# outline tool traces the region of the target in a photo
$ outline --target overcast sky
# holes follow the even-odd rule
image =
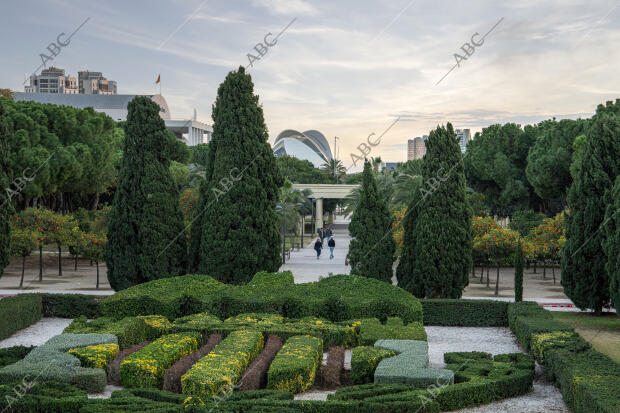
[[[249,64],[247,53],[257,55],[254,46],[272,38],[290,24],[267,54],[249,68],[264,110],[271,141],[283,129],[318,129],[333,143],[333,137],[338,135],[340,157],[347,167],[351,162],[351,153],[371,132],[379,135],[400,116],[399,120],[385,135],[369,156],[381,156],[384,161],[406,161],[406,140],[427,133],[431,128],[449,121],[456,127],[469,127],[474,132],[493,123],[515,122],[524,125],[552,117],[561,118],[589,117],[599,103],[620,97],[620,0],[515,0],[511,1],[383,0],[109,0],[105,1],[41,0],[2,1],[0,13],[1,65],[0,86],[23,92],[23,79],[42,63],[39,55],[62,31],[68,35],[90,17],[50,65],[60,66],[76,77],[79,70],[102,71],[108,79],[117,80],[120,94],[157,94],[156,77],[161,73],[162,91],[174,118],[190,118],[196,108],[199,120],[211,124],[211,110],[217,88],[229,71]],[[473,40],[478,43],[491,28],[483,43],[467,56],[460,46]],[[454,53],[467,57],[444,78],[447,72],[456,64]]]

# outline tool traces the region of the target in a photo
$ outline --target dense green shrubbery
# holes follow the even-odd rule
[[[100,345],[90,346],[74,348],[69,350],[68,353],[75,356],[79,359],[83,367],[100,368],[107,370],[109,364],[116,356],[119,352],[119,344],[102,344]]]
[[[320,367],[323,353],[323,344],[321,339],[309,336],[295,336],[288,339],[282,348],[277,354],[270,366],[268,372],[268,388],[273,389],[289,391],[294,393],[298,393],[304,391],[310,387],[314,382],[318,368]]]
[[[101,304],[103,315],[119,318],[138,315],[161,314],[171,319],[190,314],[208,311],[222,318],[250,312],[263,313],[275,313],[291,318],[300,318],[308,316],[322,317],[334,321],[375,317],[383,321],[392,316],[398,316],[406,323],[422,320],[422,307],[420,301],[402,289],[374,279],[348,275],[332,276],[315,282],[299,284],[290,284],[290,272],[268,275],[260,272],[259,280],[241,286],[225,285],[205,275],[192,275],[168,278],[149,282],[124,290],[104,299]],[[282,283],[275,282],[280,278],[284,279]]]
[[[44,293],[40,294],[42,299],[43,309],[43,316],[48,317],[74,318],[84,316],[88,318],[94,318],[100,316],[100,302],[103,298],[95,295],[79,294],[61,294]]]
[[[385,324],[381,324],[379,320],[375,318],[365,319],[361,319],[359,342],[361,346],[372,345],[378,340],[385,339],[402,339],[427,341],[426,333],[421,322],[413,322],[405,326],[400,318],[396,317],[389,317]]]
[[[16,296],[0,299],[0,314],[5,315],[0,318],[0,340],[9,337],[14,333],[19,330],[27,327],[41,319],[42,315],[42,310],[41,297],[30,294],[21,294]]]
[[[178,331],[199,331],[205,336],[212,334],[221,334],[225,335],[233,331],[242,330],[250,328],[254,330],[260,331],[266,335],[276,335],[284,340],[297,335],[309,335],[322,338],[325,348],[338,345],[349,347],[357,345],[358,341],[356,324],[352,321],[348,324],[335,324],[326,320],[313,317],[307,317],[300,319],[288,319],[276,314],[243,313],[229,318],[223,322],[209,313],[200,313],[176,319],[173,324],[173,330]]]
[[[31,381],[25,379],[21,381],[0,385],[0,411],[5,412],[52,413],[78,413],[80,409],[88,400],[86,392],[66,383],[54,382],[45,382],[41,383],[36,379]]]
[[[544,364],[547,375],[557,381],[567,404],[577,413],[596,412],[616,412],[620,410],[620,398],[617,393],[620,386],[620,364],[595,350],[567,325],[554,321],[550,313],[534,303],[523,302],[510,305],[508,313],[511,328],[524,347],[529,346],[535,357]]]
[[[374,373],[380,361],[385,358],[395,356],[396,352],[372,346],[359,346],[352,349],[351,364],[351,371],[350,376],[352,384],[359,384],[370,383],[374,381]]]
[[[12,364],[24,358],[35,346],[28,347],[22,346],[14,346],[0,349],[0,367],[3,367],[7,365]]]
[[[151,315],[149,316],[126,317],[121,320],[116,320],[109,317],[101,317],[90,322],[83,316],[76,319],[63,331],[66,333],[85,333],[112,334],[118,337],[118,341],[121,349],[124,349],[147,340],[153,340],[169,332],[171,328],[171,324],[164,316]]]
[[[232,391],[234,384],[238,382],[245,370],[261,351],[264,345],[264,338],[260,332],[248,330],[239,330],[231,333],[206,356],[193,365],[181,378],[182,390],[184,394],[191,396],[190,404],[203,405],[213,396]]]
[[[161,387],[165,370],[185,356],[197,350],[202,340],[201,334],[194,332],[189,332],[185,333],[167,335],[159,338],[152,343],[133,353],[126,357],[121,364],[120,373],[123,386],[128,387]]]
[[[483,327],[508,326],[507,314],[508,302],[489,300],[447,299],[421,299],[424,316],[424,325],[453,326]]]
[[[95,368],[82,368],[79,358],[67,353],[69,349],[102,344],[117,344],[117,338],[109,334],[62,334],[52,338],[42,345],[34,349],[20,361],[0,369],[0,382],[4,383],[21,380],[26,376],[37,377],[37,381],[59,381],[65,383],[75,384],[84,389],[91,392],[101,392],[106,386],[106,374],[103,369]]]

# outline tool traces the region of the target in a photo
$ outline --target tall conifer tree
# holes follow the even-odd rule
[[[119,175],[118,185],[110,214],[108,228],[108,240],[105,251],[108,279],[113,289],[118,290],[155,279],[183,274],[186,267],[185,260],[187,255],[182,211],[180,206],[178,189],[169,169],[171,152],[170,140],[164,122],[159,115],[160,107],[147,97],[136,97],[129,103],[122,163]]]
[[[610,303],[609,278],[606,268],[607,257],[603,248],[606,232],[602,227],[605,219],[606,205],[612,204],[612,188],[620,170],[620,99],[614,103],[608,101],[607,106],[600,105],[586,134],[586,139],[578,172],[570,188],[568,198],[569,214],[567,218],[566,243],[563,249],[562,266],[562,285],[567,296],[581,309],[591,309],[598,313]]]
[[[9,129],[2,100],[4,98],[0,98],[0,189],[3,193],[0,193],[0,277],[3,273],[3,271],[10,261],[10,248],[11,216],[14,212],[9,193],[11,183],[8,174],[10,170],[9,163]]]
[[[250,77],[241,66],[237,71],[230,72],[219,88],[213,111],[213,136],[206,165],[206,180],[202,188],[198,213],[202,212],[200,227],[193,230],[194,236],[200,234],[200,240],[192,240],[194,255],[190,257],[197,266],[199,272],[210,275],[223,282],[239,284],[248,282],[254,274],[260,271],[277,271],[281,265],[280,247],[281,243],[276,208],[280,188],[284,182],[267,139],[268,134],[258,96],[254,94],[254,85]]]
[[[607,206],[606,215],[606,238],[604,244],[604,250],[607,256],[607,260],[606,267],[609,279],[609,291],[612,304],[616,309],[620,309],[620,175],[616,177],[615,185],[611,194],[612,202]]]
[[[472,259],[471,211],[465,197],[465,179],[462,155],[452,126],[449,122],[446,127],[439,127],[431,132],[426,142],[427,150],[423,164],[422,172],[424,183],[419,196],[414,198],[415,205],[410,206],[416,223],[409,222],[405,228],[405,242],[415,240],[413,249],[406,248],[401,259],[397,273],[399,284],[419,297],[438,298],[459,298],[468,282]]]
[[[352,237],[349,248],[349,259],[351,266],[351,273],[367,277],[374,278],[390,283],[393,275],[393,268],[395,245],[391,232],[393,219],[387,206],[386,200],[382,198],[378,191],[370,162],[366,159],[364,167],[359,201],[353,214],[349,226],[349,232]]]

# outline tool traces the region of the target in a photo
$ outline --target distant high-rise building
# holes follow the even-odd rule
[[[459,145],[462,153],[465,153],[467,144],[471,138],[470,131],[470,129],[455,129],[455,133],[459,141]]]
[[[117,95],[117,81],[108,80],[102,76],[102,72],[96,72],[82,71],[78,72],[78,80],[74,77],[65,74],[65,70],[54,67],[50,67],[42,70],[40,75],[30,75],[30,85],[25,86],[25,93],[46,93],[69,94],[92,94],[113,95]]]
[[[420,159],[425,155],[426,149],[425,142],[429,135],[424,135],[421,137],[417,137],[414,139],[408,139],[408,147],[407,160]]]
[[[53,67],[49,67],[41,71],[40,75],[30,75],[30,85],[25,86],[25,93],[45,93],[68,94],[78,94],[78,90],[75,78],[65,74],[64,69]]]
[[[392,171],[396,171],[398,168],[399,163],[397,162],[384,162],[382,163],[381,164],[381,169],[384,170]]]

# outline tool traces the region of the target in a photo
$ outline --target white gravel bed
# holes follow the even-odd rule
[[[326,401],[328,394],[335,393],[335,390],[308,390],[308,391],[294,395],[294,400],[311,400]]]
[[[43,318],[27,328],[18,331],[8,338],[0,341],[0,348],[5,348],[15,346],[38,346],[43,344],[51,338],[62,333],[65,328],[72,322],[72,319],[64,318]]]
[[[102,393],[96,393],[88,394],[87,397],[93,399],[106,399],[110,398],[113,391],[125,389],[122,387],[114,385],[107,385]]]
[[[446,365],[443,360],[443,354],[447,352],[457,352],[480,351],[490,353],[494,355],[499,354],[520,352],[518,353],[523,353],[510,329],[505,327],[450,327],[426,326],[425,329],[428,337],[429,353],[429,362],[431,368],[442,368]]]

